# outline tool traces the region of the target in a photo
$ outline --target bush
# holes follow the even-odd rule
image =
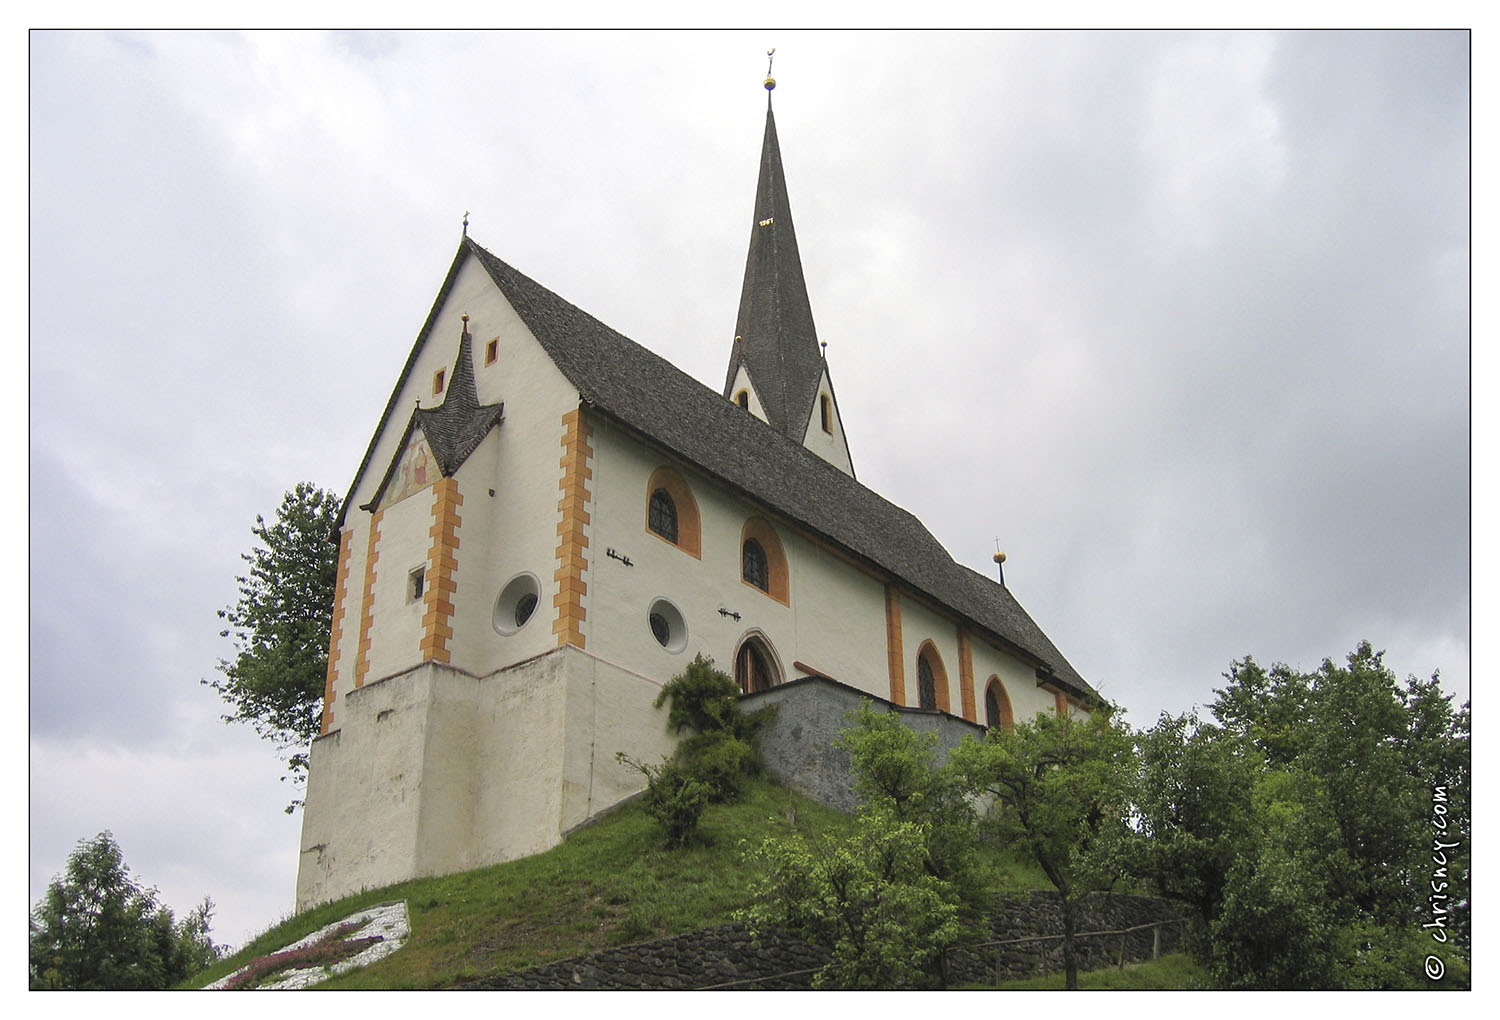
[[[665,760],[658,766],[651,766],[637,761],[620,752],[616,756],[618,761],[640,772],[648,781],[643,803],[646,813],[665,828],[669,848],[676,848],[690,844],[697,839],[697,827],[700,817],[710,798],[710,787],[692,775],[673,758]]]
[[[673,756],[658,766],[646,766],[619,752],[616,759],[645,775],[648,786],[643,806],[666,829],[669,847],[680,847],[694,840],[698,821],[706,804],[733,801],[742,794],[745,779],[758,773],[761,767],[755,737],[774,711],[774,706],[748,715],[738,711],[739,688],[728,675],[714,668],[713,660],[698,654],[683,672],[664,685],[655,702],[656,708],[669,703],[668,726],[677,734],[688,728],[696,732],[681,742]]]
[[[709,799],[714,803],[730,802],[738,799],[742,793],[746,779],[760,772],[760,763],[754,747],[749,743],[729,733],[721,731],[698,734],[682,742],[676,753],[676,759],[682,768],[709,788]]]

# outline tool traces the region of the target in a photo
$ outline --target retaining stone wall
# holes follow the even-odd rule
[[[811,989],[813,971],[828,961],[827,953],[786,935],[766,936],[757,946],[742,926],[730,925],[593,953],[515,973],[498,975],[462,986],[467,989],[526,990],[669,990],[726,987],[737,990],[768,989]],[[1062,968],[1060,939],[1048,943],[950,949],[944,960],[947,985],[983,984]],[[1183,916],[1182,906],[1160,898],[1116,896],[1095,893],[1080,903],[1078,931],[1119,930],[1145,923]],[[990,939],[999,940],[1061,933],[1059,898],[1055,892],[1033,892],[1025,897],[1004,901],[991,914]],[[1119,963],[1121,936],[1079,940],[1080,969],[1093,969]],[[1126,937],[1126,959],[1133,962],[1152,958],[1153,932],[1145,930]],[[1182,923],[1162,927],[1160,952],[1174,952],[1181,940]]]
[[[849,714],[867,702],[875,712],[895,712],[907,727],[919,733],[936,732],[939,764],[967,736],[983,739],[985,728],[947,713],[899,706],[838,682],[819,677],[803,677],[763,691],[740,697],[739,710],[749,713],[771,704],[780,708],[760,737],[760,751],[768,773],[794,790],[829,807],[852,814],[859,806],[853,788],[854,780],[848,754],[833,744],[838,735],[850,727]]]

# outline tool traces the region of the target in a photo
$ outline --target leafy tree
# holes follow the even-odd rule
[[[1468,947],[1469,773],[1469,709],[1455,710],[1436,679],[1398,683],[1368,643],[1361,643],[1341,666],[1328,660],[1310,674],[1279,665],[1265,670],[1248,657],[1233,664],[1212,708],[1218,725],[1167,717],[1141,737],[1141,771],[1136,806],[1144,844],[1133,861],[1161,891],[1194,901],[1208,922],[1206,956],[1219,983],[1242,988],[1423,987],[1423,943],[1411,935],[1431,919],[1428,896],[1433,875],[1433,788],[1443,786],[1448,798],[1445,841],[1453,846],[1446,877],[1453,889],[1447,932],[1461,950]]]
[[[929,869],[926,823],[899,820],[884,803],[861,809],[852,834],[843,838],[825,836],[812,843],[799,836],[766,840],[746,856],[765,871],[753,887],[754,903],[736,916],[756,934],[775,928],[793,933],[830,951],[831,960],[813,979],[818,988],[875,989],[917,987],[934,983],[942,950],[959,936],[958,901],[952,884],[934,876]]]
[[[29,982],[32,989],[162,989],[213,963],[221,953],[208,936],[213,904],[207,897],[180,923],[175,923],[170,909],[158,903],[155,889],[143,889],[131,877],[118,845],[107,830],[91,839],[81,841],[69,857],[64,875],[55,878],[31,913],[29,928]]]
[[[1151,882],[1161,894],[1193,905],[1205,924],[1218,913],[1222,904],[1225,878],[1251,829],[1251,797],[1258,772],[1256,762],[1242,751],[1237,741],[1225,739],[1221,728],[1190,714],[1174,717],[1164,714],[1155,726],[1137,737],[1139,769],[1131,796],[1139,839],[1130,841],[1130,872]]]
[[[968,739],[951,753],[950,763],[975,791],[995,798],[985,826],[1002,845],[1019,848],[1037,863],[1060,895],[1063,926],[1063,950],[1066,988],[1078,989],[1076,946],[1077,901],[1086,892],[1109,887],[1118,878],[1116,849],[1126,839],[1127,804],[1134,749],[1130,732],[1110,721],[1108,711],[1100,708],[1088,720],[1042,714],[1009,730],[992,729],[983,743]]]
[[[874,711],[868,702],[848,716],[853,724],[836,738],[834,745],[848,752],[857,792],[865,806],[873,806],[899,821],[917,824],[924,836],[925,868],[934,877],[955,883],[961,893],[973,893],[975,845],[974,817],[965,787],[953,769],[937,765],[937,735],[933,732],[919,734],[903,724],[895,713]]]
[[[248,722],[261,737],[274,742],[285,757],[295,785],[304,782],[310,744],[319,731],[319,712],[326,679],[337,562],[336,521],[340,506],[339,496],[304,482],[285,495],[272,525],[258,514],[252,533],[260,543],[241,557],[249,566],[249,574],[237,578],[240,596],[236,604],[217,613],[227,625],[220,635],[234,639],[236,658],[219,662],[222,679],[205,680],[233,709],[222,717],[226,722]],[[287,809],[289,813],[301,802],[295,800]]]
[[[754,904],[740,916],[756,934],[773,928],[792,932],[829,951],[832,960],[816,977],[818,987],[899,988],[941,984],[941,953],[962,931],[960,905],[972,879],[973,814],[952,772],[936,765],[936,734],[917,735],[891,713],[874,712],[867,703],[849,717],[853,725],[838,736],[835,744],[848,752],[861,804],[851,833],[843,837],[767,839],[746,855],[765,872],[754,888]]]

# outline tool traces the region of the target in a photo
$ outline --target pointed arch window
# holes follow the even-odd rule
[[[986,723],[989,729],[1002,728],[1009,731],[1013,726],[1013,713],[1010,701],[1003,684],[997,676],[992,676],[988,682],[985,693]]]
[[[918,658],[919,696],[919,707],[928,710],[936,710],[937,706],[936,697],[936,683],[929,659],[923,656]]]
[[[691,489],[681,475],[673,467],[663,466],[656,469],[649,478],[646,486],[647,502],[645,527],[649,533],[696,558],[701,558],[701,522],[698,507]]]
[[[923,709],[949,712],[948,680],[945,668],[934,644],[929,640],[923,642],[919,649],[917,659],[918,695],[919,707]]]
[[[741,549],[741,575],[744,582],[785,605],[790,605],[788,563],[782,544],[775,530],[764,519],[752,518],[746,522],[742,530]]]

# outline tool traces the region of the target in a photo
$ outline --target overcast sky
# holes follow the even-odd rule
[[[220,722],[218,697],[200,683],[228,653],[214,611],[230,603],[251,524],[300,479],[345,491],[457,246],[466,209],[474,238],[515,267],[717,390],[728,358],[749,235],[765,104],[765,50],[774,44],[778,130],[813,313],[827,351],[859,480],[919,516],[958,560],[988,573],[998,537],[1012,591],[1078,670],[1138,726],[1209,702],[1231,661],[1247,655],[1309,669],[1369,638],[1401,676],[1434,672],[1463,700],[1469,689],[1469,38],[1465,33],[468,34],[32,34],[30,45],[30,522],[29,905],[80,839],[111,828],[134,871],[180,913],[207,892],[219,905],[215,937],[236,945],[292,910],[300,824],[272,746]]]

